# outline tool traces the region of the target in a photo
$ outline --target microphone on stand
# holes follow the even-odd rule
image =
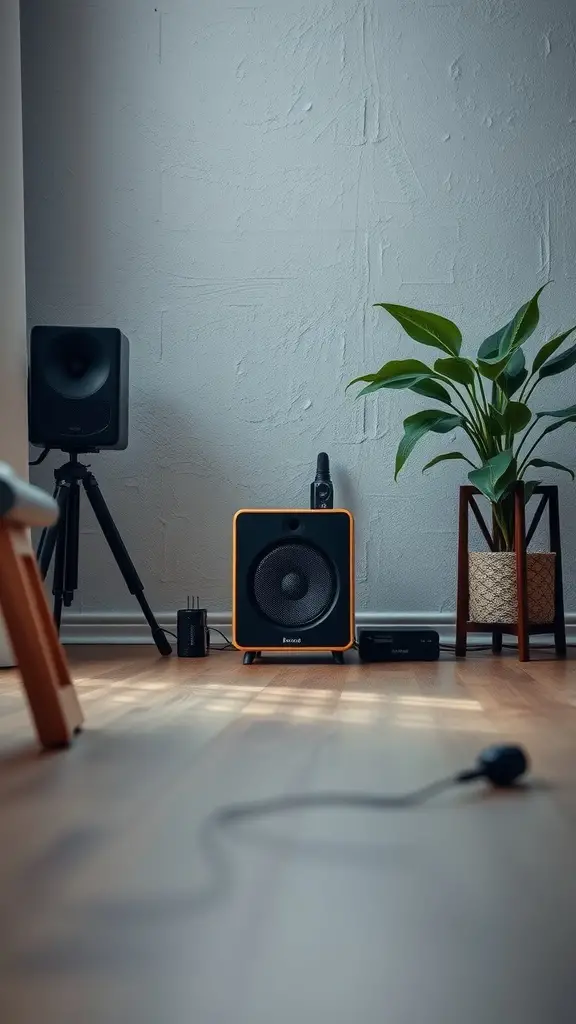
[[[317,455],[317,465],[315,478],[311,485],[310,492],[310,509],[332,509],[334,506],[334,490],[330,474],[329,456],[326,453],[322,452]]]

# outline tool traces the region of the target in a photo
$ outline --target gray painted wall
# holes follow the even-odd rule
[[[324,448],[332,455],[339,500],[358,516],[359,609],[444,613],[454,608],[456,490],[463,474],[450,465],[423,479],[419,468],[444,441],[424,442],[398,484],[393,484],[393,459],[403,417],[425,402],[395,391],[376,401],[345,398],[344,385],[353,375],[403,353],[422,354],[372,302],[390,300],[442,311],[462,325],[470,352],[550,276],[555,282],[543,299],[545,331],[576,323],[576,244],[574,206],[576,142],[576,12],[572,0],[463,0],[456,2],[377,0],[296,3],[292,0],[259,0],[240,6],[216,0],[164,0],[158,9],[143,0],[95,0],[89,5],[63,0],[25,0],[23,8],[29,320],[119,325],[132,341],[131,443],[127,452],[103,454],[92,460],[158,610],[179,606],[187,590],[201,594],[211,608],[229,609],[230,522],[238,506],[305,504],[316,452]],[[83,525],[82,599],[85,610],[133,609],[87,513]],[[567,608],[576,610],[574,489],[561,482],[567,557]],[[555,434],[547,449],[550,456],[574,464],[574,434]],[[575,400],[573,382],[550,385],[545,402],[557,407]]]
[[[0,5],[0,460],[9,462],[22,476],[27,474],[27,442],[26,377],[27,358],[24,259],[23,161],[22,156],[22,117],[20,55],[19,0],[1,0]],[[0,666],[12,665],[13,657],[0,622]]]

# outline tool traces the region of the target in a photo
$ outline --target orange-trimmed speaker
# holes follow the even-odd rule
[[[352,647],[354,640],[354,525],[350,511],[340,509],[242,509],[235,514],[233,525],[233,644],[244,653],[244,663],[249,664],[264,651],[331,652],[337,662],[343,663],[343,652]]]

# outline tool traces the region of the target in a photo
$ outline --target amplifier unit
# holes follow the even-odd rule
[[[375,629],[360,629],[358,635],[358,648],[360,660],[364,662],[418,661],[431,661],[439,659],[439,634],[433,629],[406,628],[392,629],[377,628]]]

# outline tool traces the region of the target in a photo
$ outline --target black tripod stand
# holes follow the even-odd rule
[[[163,631],[160,627],[145,597],[142,583],[130,558],[94,475],[89,468],[78,461],[78,453],[70,453],[70,460],[54,472],[56,484],[54,494],[61,513],[56,524],[42,532],[37,551],[37,557],[42,577],[46,577],[55,550],[55,560],[52,591],[54,598],[54,617],[58,631],[61,623],[62,608],[71,606],[78,583],[80,488],[81,483],[105,538],[123,577],[129,592],[135,596],[149,625],[158,650],[163,656],[171,655],[171,647]]]

